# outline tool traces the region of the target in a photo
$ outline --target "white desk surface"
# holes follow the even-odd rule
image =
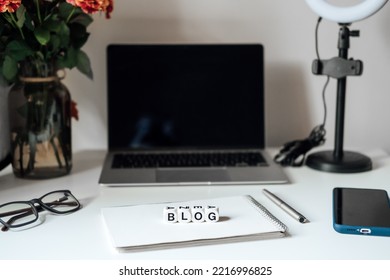
[[[83,207],[80,211],[64,216],[46,215],[42,224],[24,231],[0,232],[0,260],[38,259],[75,260],[118,259],[150,260],[157,259],[176,260],[205,259],[289,260],[390,259],[390,237],[344,235],[334,231],[332,225],[332,189],[337,186],[344,187],[378,188],[385,189],[390,193],[390,156],[379,150],[366,153],[373,159],[374,169],[369,172],[353,174],[336,174],[321,172],[304,167],[298,168],[285,168],[285,172],[289,176],[291,183],[282,185],[220,186],[172,187],[123,187],[111,188],[99,186],[97,182],[99,177],[104,156],[104,151],[82,151],[74,153],[73,172],[68,176],[47,180],[27,180],[15,178],[10,167],[0,172],[0,204],[15,200],[27,200],[38,197],[52,190],[69,189],[82,203]],[[289,236],[285,238],[228,244],[141,252],[121,253],[112,247],[100,213],[102,207],[170,201],[198,199],[249,193],[289,227]],[[311,222],[307,224],[298,223],[267,199],[260,191],[265,187],[279,196],[307,217]]]

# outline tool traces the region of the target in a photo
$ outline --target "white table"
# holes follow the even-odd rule
[[[311,221],[307,224],[300,224],[270,202],[261,192],[263,186],[258,185],[242,186],[150,187],[120,187],[112,188],[98,186],[98,180],[105,151],[83,151],[74,153],[74,165],[71,175],[49,180],[27,180],[15,178],[10,167],[0,172],[0,204],[15,200],[27,200],[38,197],[50,191],[60,189],[69,189],[83,203],[83,208],[77,212],[66,216],[44,215],[45,221],[36,227],[21,231],[0,232],[0,259],[5,260],[37,259],[78,260],[119,259],[150,260],[170,260],[174,259],[189,260],[200,260],[204,259],[223,260],[245,259],[250,260],[289,260],[382,259],[390,259],[390,237],[382,237],[346,235],[335,232],[332,227],[332,188],[337,187],[385,188],[390,194],[390,156],[379,150],[365,153],[373,159],[374,169],[369,172],[354,174],[335,174],[317,171],[305,167],[284,169],[290,180],[290,184],[265,186],[271,191],[293,206]],[[170,201],[198,199],[249,193],[289,227],[289,236],[285,238],[228,244],[142,252],[122,253],[118,252],[112,247],[100,213],[102,207]]]

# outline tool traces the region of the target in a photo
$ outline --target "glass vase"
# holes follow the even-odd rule
[[[8,100],[9,104],[9,121],[11,148],[12,165],[14,174],[18,177],[32,179],[44,179],[62,176],[67,174],[71,171],[72,165],[71,132],[71,100],[69,92],[56,74],[56,72],[45,66],[46,71],[34,71],[24,64],[24,68],[16,83],[11,87]]]

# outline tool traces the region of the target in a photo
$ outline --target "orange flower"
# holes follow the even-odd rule
[[[13,13],[18,9],[21,4],[21,0],[0,0],[0,11],[1,13],[8,12]]]
[[[91,14],[100,11],[106,12],[106,17],[109,18],[111,13],[113,9],[113,0],[66,0],[68,3],[74,6],[80,7],[85,13]]]

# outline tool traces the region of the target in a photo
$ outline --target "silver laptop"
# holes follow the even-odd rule
[[[203,185],[286,183],[287,179],[281,168],[275,164],[265,152],[264,96],[263,47],[259,44],[164,44],[138,45],[111,45],[107,47],[108,99],[108,153],[105,159],[99,183],[108,186]]]

